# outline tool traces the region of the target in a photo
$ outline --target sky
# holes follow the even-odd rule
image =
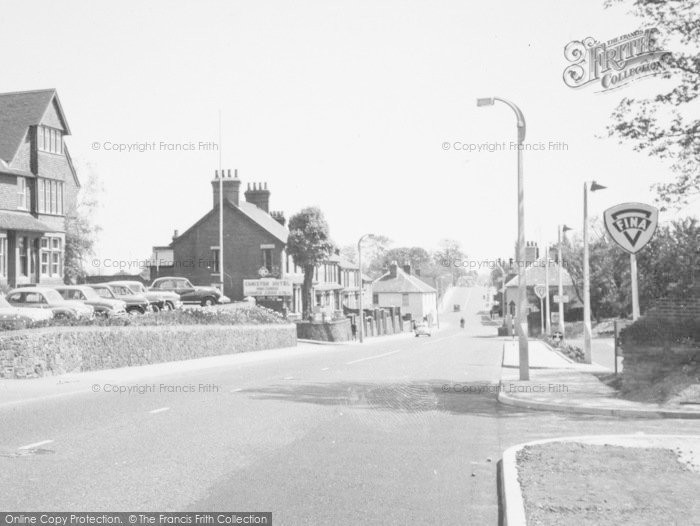
[[[453,145],[515,142],[515,118],[508,106],[476,107],[476,97],[498,96],[514,101],[525,113],[528,143],[545,145],[545,150],[524,152],[526,239],[540,243],[555,241],[558,223],[581,230],[583,182],[595,179],[609,188],[590,196],[592,216],[615,204],[627,201],[654,202],[650,184],[673,180],[667,165],[606,137],[610,113],[623,97],[641,97],[656,93],[665,81],[650,78],[603,94],[592,88],[571,89],[563,83],[564,45],[589,36],[604,41],[636,30],[643,24],[623,6],[604,10],[602,0],[584,3],[567,0],[479,2],[449,1],[349,1],[249,2],[225,0],[132,2],[44,1],[4,1],[0,39],[0,92],[56,87],[73,134],[65,140],[84,182],[94,173],[102,189],[93,219],[102,228],[96,251],[98,271],[106,272],[104,261],[147,259],[153,245],[169,244],[174,229],[184,231],[211,208],[211,179],[216,168],[237,169],[243,183],[268,182],[272,208],[290,215],[312,204],[322,208],[337,245],[351,244],[367,232],[389,236],[395,244],[435,248],[441,238],[457,239],[471,259],[511,257],[517,233],[516,151],[461,151]],[[114,145],[155,143],[154,151],[113,151]],[[679,213],[661,214],[661,221],[699,212],[697,201]],[[193,143],[194,151],[171,151],[164,145]],[[219,144],[219,150],[205,148],[210,141]]]

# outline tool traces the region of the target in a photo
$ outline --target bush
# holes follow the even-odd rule
[[[642,317],[621,331],[621,341],[651,346],[658,346],[663,347],[671,345],[683,345],[700,347],[700,320],[694,319],[665,320]]]
[[[247,326],[215,325],[202,323],[187,325],[104,327],[57,327],[12,331],[0,335],[0,376],[25,378],[76,371],[86,371],[166,362],[292,346],[296,346],[296,327],[292,324],[283,325]]]
[[[197,307],[157,313],[148,313],[144,315],[109,318],[96,317],[92,320],[58,319],[42,322],[27,323],[4,321],[0,323],[0,331],[9,330],[72,326],[70,327],[89,326],[112,327],[137,326],[218,325],[247,325],[284,324],[288,323],[280,314],[270,309],[254,305],[239,307],[234,309],[219,307]]]
[[[585,363],[585,355],[583,349],[577,346],[572,345],[567,343],[558,343],[548,336],[546,336],[542,339],[548,344],[576,362],[579,363]]]

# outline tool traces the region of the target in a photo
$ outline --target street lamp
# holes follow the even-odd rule
[[[565,330],[563,300],[563,274],[562,239],[566,232],[572,230],[571,228],[565,225],[559,225],[558,232],[558,296],[559,330],[562,336],[562,341],[565,336]]]
[[[477,98],[477,106],[493,106],[496,100],[509,106],[516,114],[518,138],[517,164],[518,198],[518,253],[517,257],[518,273],[518,296],[517,323],[519,339],[519,358],[520,380],[529,380],[529,357],[526,312],[527,308],[525,265],[526,256],[525,251],[524,212],[524,188],[522,160],[523,150],[523,143],[526,131],[526,125],[523,113],[515,103],[496,97],[490,98]]]
[[[591,343],[592,333],[590,303],[590,271],[589,267],[588,204],[588,182],[584,182],[583,191],[583,204],[584,208],[583,229],[583,281],[584,303],[584,317],[583,321],[584,329],[584,362],[588,364],[592,363]],[[594,181],[590,181],[590,191],[593,192],[607,188]]]
[[[358,241],[358,262],[359,270],[358,274],[359,284],[359,324],[358,331],[360,344],[363,342],[364,330],[363,294],[362,260],[362,249],[361,245],[363,240],[366,238],[373,238],[375,234],[369,234],[369,233],[362,236]]]

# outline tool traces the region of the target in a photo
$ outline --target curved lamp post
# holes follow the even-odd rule
[[[529,356],[527,326],[527,321],[526,317],[528,304],[526,290],[525,261],[526,257],[525,248],[524,217],[524,195],[523,164],[522,160],[523,150],[522,145],[525,137],[526,127],[524,115],[517,105],[507,100],[497,97],[477,99],[477,106],[492,106],[496,100],[503,103],[512,109],[516,116],[517,124],[518,147],[517,156],[518,208],[518,253],[517,257],[518,273],[518,306],[516,314],[516,323],[518,328],[519,342],[519,362],[520,380],[529,380]]]
[[[589,237],[588,232],[589,228],[588,209],[588,191],[593,192],[607,188],[591,180],[589,188],[589,182],[584,182],[583,191],[583,205],[584,209],[583,228],[583,281],[584,303],[584,362],[588,364],[592,363],[591,343],[592,333],[591,319],[590,298],[590,280],[589,257]]]

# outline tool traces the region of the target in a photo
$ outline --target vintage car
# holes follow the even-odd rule
[[[416,337],[418,337],[422,335],[428,336],[432,336],[432,330],[431,326],[426,323],[420,323],[415,326],[414,333]]]
[[[57,291],[52,288],[40,287],[23,287],[9,291],[6,298],[9,304],[15,307],[27,308],[44,309],[52,311],[54,318],[86,319],[90,319],[94,318],[95,312],[93,307],[80,301],[69,301],[64,299]]]
[[[29,324],[37,322],[47,321],[53,319],[53,311],[50,309],[42,309],[15,307],[10,304],[4,297],[0,295],[0,326],[4,327],[19,328],[25,327]]]
[[[143,296],[135,294],[128,287],[121,285],[112,285],[104,283],[90,285],[101,298],[112,299],[124,301],[126,305],[125,308],[126,312],[131,315],[144,314],[151,311],[150,302]]]
[[[125,286],[132,290],[135,294],[143,296],[148,299],[152,309],[155,313],[161,310],[167,311],[181,308],[183,304],[180,297],[177,293],[164,290],[154,291],[147,289],[144,284],[138,281],[112,281],[107,284],[114,285]]]
[[[165,291],[177,293],[183,303],[195,303],[204,306],[209,306],[219,304],[229,303],[230,299],[222,294],[216,287],[194,286],[188,279],[180,277],[164,277],[158,278],[150,285],[150,290],[157,292],[161,292]]]
[[[105,317],[122,316],[126,314],[126,303],[118,299],[104,298],[98,294],[92,287],[85,285],[80,286],[59,286],[54,287],[65,300],[73,300],[82,302],[93,307],[96,315]]]

